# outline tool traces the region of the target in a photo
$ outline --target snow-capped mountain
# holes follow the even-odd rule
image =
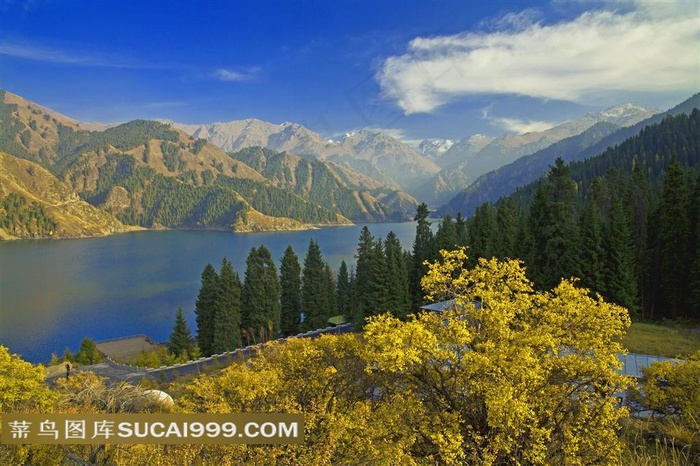
[[[479,153],[482,149],[492,142],[496,138],[481,134],[477,134],[466,137],[457,142],[450,147],[437,162],[440,166],[444,169],[468,159]]]
[[[439,159],[454,145],[455,141],[447,139],[425,139],[417,146],[418,153],[431,160],[436,161]]]
[[[196,138],[206,139],[228,152],[235,152],[247,147],[259,146],[281,151],[286,151],[304,157],[331,161],[354,170],[379,181],[386,186],[410,192],[411,188],[423,183],[440,170],[436,164],[414,151],[405,144],[386,134],[364,130],[325,140],[318,134],[299,124],[287,122],[280,124],[274,124],[255,119],[248,119],[203,125],[187,125],[164,121],[186,132]]]

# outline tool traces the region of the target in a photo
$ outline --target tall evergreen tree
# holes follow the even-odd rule
[[[439,223],[437,232],[435,238],[436,246],[438,250],[447,250],[449,251],[455,249],[458,242],[457,230],[456,225],[449,213],[446,213],[441,222]]]
[[[496,221],[498,233],[496,237],[497,241],[494,253],[499,258],[516,258],[516,245],[518,225],[518,220],[515,201],[512,197],[505,197],[499,202],[497,208],[497,216]]]
[[[415,240],[414,240],[412,253],[413,261],[412,267],[410,273],[410,289],[413,307],[416,309],[424,304],[424,297],[421,285],[421,279],[427,271],[427,267],[424,262],[436,260],[437,252],[433,233],[430,226],[432,224],[428,221],[429,211],[428,206],[423,202],[417,209],[417,213],[414,219],[417,223]],[[359,274],[359,259],[358,261],[358,276]]]
[[[581,284],[592,291],[605,295],[605,283],[604,274],[606,259],[605,250],[603,244],[603,231],[604,220],[594,200],[590,196],[581,214],[579,225],[580,229],[581,251]]]
[[[692,235],[690,243],[691,247],[694,247],[694,252],[688,284],[689,284],[689,300],[690,318],[696,320],[700,320],[700,173],[696,179],[693,194],[691,198],[690,218]]]
[[[468,265],[474,266],[478,258],[490,258],[497,254],[499,239],[499,234],[497,222],[497,213],[495,207],[487,202],[477,207],[474,215],[470,220],[469,224],[470,242],[470,251]]]
[[[269,250],[263,245],[252,249],[246,261],[246,269],[242,295],[242,313],[241,326],[249,344],[276,338],[280,324],[280,286],[274,262]]]
[[[399,239],[392,230],[387,236],[384,245],[384,249],[388,274],[387,275],[387,283],[388,309],[397,317],[404,318],[410,313],[411,307],[411,298],[408,285],[408,271],[403,249]]]
[[[326,262],[325,266],[325,270],[324,279],[325,285],[324,289],[326,297],[325,300],[327,303],[329,316],[334,316],[338,315],[338,308],[336,296],[336,284],[335,275],[333,269]]]
[[[548,226],[551,216],[549,208],[549,186],[542,178],[537,184],[527,219],[529,236],[531,240],[529,244],[531,248],[528,254],[529,258],[528,266],[533,282],[541,287],[544,287],[546,269],[548,261],[546,253],[546,249],[548,233]]]
[[[331,317],[331,304],[328,299],[328,280],[326,268],[326,264],[323,259],[318,243],[312,239],[309,244],[306,255],[304,260],[302,282],[302,306],[304,314],[304,321],[302,327],[307,330],[312,330],[326,327],[329,317]]]
[[[182,308],[177,309],[175,321],[167,345],[168,352],[179,358],[184,355],[189,359],[191,359],[193,355],[193,342],[191,332],[186,322]]]
[[[374,244],[374,249],[371,255],[370,262],[369,289],[369,300],[365,309],[365,317],[371,316],[384,313],[390,310],[390,298],[389,281],[390,283],[389,271],[383,241],[379,238]]]
[[[635,160],[629,192],[627,204],[630,214],[632,233],[634,244],[634,252],[635,274],[637,282],[638,300],[642,310],[648,307],[649,296],[647,290],[649,286],[649,271],[650,265],[648,235],[648,220],[650,212],[650,193],[647,178],[642,164]]]
[[[536,193],[536,201],[540,202],[545,201],[543,206],[538,205],[536,211],[532,212],[534,224],[533,234],[536,239],[534,256],[536,269],[539,279],[538,285],[546,289],[554,288],[561,279],[580,275],[579,266],[579,253],[578,228],[576,210],[577,187],[571,176],[569,167],[565,165],[561,158],[557,158],[548,175],[545,188]],[[535,209],[535,200],[532,207]]]
[[[300,329],[301,319],[301,268],[298,257],[295,253],[290,244],[287,248],[281,260],[280,273],[281,295],[281,329],[284,335],[293,335],[298,333]]]
[[[523,209],[518,216],[517,221],[517,226],[515,248],[514,256],[524,262],[525,266],[529,268],[533,262],[532,253],[534,248],[532,234],[528,224],[529,216],[527,211]],[[532,275],[528,274],[530,279],[532,279]]]
[[[687,302],[687,281],[690,270],[690,252],[688,243],[690,231],[688,212],[688,197],[683,170],[674,158],[669,165],[663,180],[661,196],[658,246],[661,256],[660,273],[662,290],[670,313],[670,317],[677,318],[682,314],[683,307]]]
[[[469,235],[467,225],[467,223],[461,213],[462,212],[458,212],[456,218],[455,223],[455,227],[457,239],[456,247],[468,246],[469,242]]]
[[[696,224],[696,242],[695,253],[691,270],[690,277],[688,282],[690,287],[690,317],[696,320],[700,320],[700,220]]]
[[[359,325],[363,325],[365,319],[366,313],[370,312],[370,308],[372,305],[371,286],[372,268],[373,256],[375,252],[375,241],[366,225],[361,231],[358,243],[356,259],[356,265],[354,287],[356,303],[356,307],[355,311],[351,317],[353,322]]]
[[[614,195],[610,219],[604,230],[604,244],[606,252],[605,270],[604,274],[605,284],[605,295],[608,300],[626,307],[632,315],[638,311],[637,300],[637,282],[635,274],[633,242],[629,222],[619,197]]]
[[[221,265],[219,273],[219,285],[215,317],[213,341],[211,349],[214,354],[230,351],[241,346],[241,283],[238,275],[234,270],[231,262],[224,258]]]
[[[203,356],[210,356],[213,352],[212,347],[214,335],[215,318],[219,289],[219,278],[217,272],[211,264],[207,264],[204,269],[201,276],[201,285],[195,305],[195,312],[196,316],[198,345]]]
[[[348,317],[350,316],[351,302],[350,277],[347,266],[344,260],[340,263],[336,284],[336,299],[339,313]]]

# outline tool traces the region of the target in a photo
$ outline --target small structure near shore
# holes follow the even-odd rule
[[[153,351],[158,348],[158,344],[144,334],[135,335],[96,342],[97,348],[100,352],[114,360],[121,361],[127,361],[135,359],[141,351]]]

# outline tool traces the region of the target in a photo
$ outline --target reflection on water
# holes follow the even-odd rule
[[[194,303],[199,288],[201,271],[208,262],[218,268],[223,257],[228,257],[242,278],[245,268],[245,260],[251,248],[264,244],[269,248],[278,265],[287,245],[291,245],[302,262],[310,239],[318,241],[325,259],[335,270],[342,260],[354,265],[357,242],[362,225],[296,232],[244,234],[180,231],[140,232],[95,239],[0,242],[0,343],[30,362],[48,361],[53,351],[61,355],[67,346],[75,353],[83,337],[88,336],[96,340],[143,333],[158,341],[167,341],[178,305],[184,309],[191,329],[195,330]],[[411,249],[415,231],[415,223],[368,224],[375,238],[385,238],[389,230],[396,233],[405,249]]]

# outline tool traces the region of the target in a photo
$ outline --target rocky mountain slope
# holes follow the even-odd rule
[[[276,186],[287,189],[308,200],[331,209],[337,209],[344,216],[354,221],[372,221],[405,220],[414,215],[418,202],[406,194],[385,188],[375,182],[373,188],[368,190],[366,180],[348,176],[347,171],[331,163],[322,162],[316,159],[306,159],[287,152],[279,152],[259,147],[253,147],[229,154],[231,157],[241,161],[255,169]]]
[[[139,228],[124,225],[109,213],[85,202],[67,185],[59,180],[47,170],[35,163],[0,152],[0,197],[2,201],[0,208],[1,225],[0,230],[0,238],[4,239],[38,237],[68,238],[100,236],[133,230]]]

